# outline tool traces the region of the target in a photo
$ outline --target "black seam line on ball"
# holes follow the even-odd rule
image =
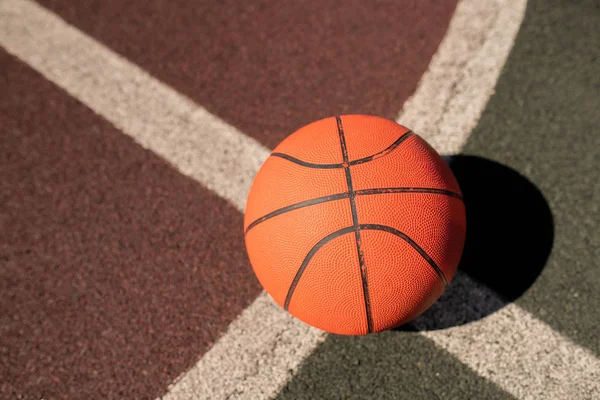
[[[278,209],[263,216],[252,222],[246,229],[246,233],[252,228],[262,222],[266,220],[285,213],[298,209],[309,206],[318,204],[337,200],[346,198],[350,195],[346,192],[342,193],[320,197],[304,201],[297,203]]]
[[[288,291],[284,304],[284,309],[289,310],[290,302],[299,281],[307,267],[312,258],[317,252],[319,249],[332,240],[345,234],[354,232],[355,228],[354,226],[350,226],[339,230],[332,233],[322,239],[315,245],[311,249],[307,255],[304,259],[293,280]]]
[[[312,163],[301,160],[297,158],[284,153],[274,152],[276,153],[271,153],[271,156],[282,158],[287,160],[305,167],[317,169],[335,169],[342,168],[344,164],[338,163],[340,164],[324,164]]]
[[[245,235],[251,229],[264,221],[274,217],[291,211],[309,206],[328,202],[346,198],[350,195],[346,192],[337,194],[325,196],[299,202],[273,211],[257,219],[248,225],[245,231]],[[378,188],[358,190],[354,193],[358,196],[382,194],[412,193],[435,194],[449,196],[463,201],[463,197],[459,194],[447,190],[432,188],[408,187],[391,187],[389,188]]]
[[[395,235],[401,238],[414,248],[422,257],[433,269],[442,281],[445,287],[449,286],[448,285],[448,281],[444,273],[431,257],[417,244],[414,240],[404,233],[392,227],[384,225],[374,224],[363,224],[359,227],[364,230],[375,230],[384,231]]]
[[[436,194],[443,195],[451,197],[456,198],[462,201],[464,199],[461,195],[454,192],[442,189],[432,188],[410,187],[391,187],[389,188],[382,188],[364,189],[356,191],[357,195],[387,194],[398,193],[419,193]]]
[[[391,152],[396,148],[403,142],[410,137],[414,135],[414,132],[408,131],[401,136],[393,143],[385,149],[381,151],[370,156],[355,160],[349,162],[350,165],[355,165],[364,163],[369,162],[384,156]]]
[[[284,309],[289,310],[290,303],[295,290],[301,278],[313,256],[327,243],[345,234],[355,232],[355,226],[350,226],[341,229],[330,234],[322,239],[315,245],[311,249],[303,261],[294,278],[286,296],[284,304]],[[388,232],[402,239],[414,248],[428,263],[431,266],[442,281],[445,287],[448,287],[448,282],[443,272],[431,258],[414,240],[404,233],[392,227],[376,224],[360,224],[360,229],[364,231],[369,230],[375,230]]]
[[[355,197],[356,195],[353,188],[352,176],[351,174],[348,154],[344,132],[341,117],[336,115],[337,126],[340,139],[340,143],[343,157],[343,161],[347,184],[355,236],[361,278],[368,330],[369,333],[373,331],[373,324],[370,300],[368,284],[367,267],[365,264],[362,248],[361,238]]]
[[[337,169],[345,167],[343,163],[334,163],[330,164],[324,163],[313,163],[305,161],[284,153],[276,152],[271,154],[271,156],[282,158],[305,167],[317,169]],[[410,131],[404,134],[393,143],[385,149],[372,155],[352,161],[347,161],[349,165],[355,165],[369,162],[384,156],[391,152],[396,148],[404,141],[415,134]]]

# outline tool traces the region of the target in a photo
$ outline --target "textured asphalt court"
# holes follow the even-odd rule
[[[29,213],[22,213],[21,236],[6,238],[8,243],[20,243],[8,261],[4,283],[10,288],[21,288],[29,273],[44,273],[36,265],[47,267],[39,286],[28,288],[20,301],[31,306],[30,316],[14,317],[10,300],[3,304],[3,314],[12,316],[11,342],[3,342],[3,370],[22,371],[3,382],[3,389],[27,394],[82,393],[116,396],[122,394],[164,390],[165,384],[212,341],[201,342],[193,331],[178,345],[170,341],[180,333],[156,332],[156,326],[198,326],[201,332],[221,327],[188,321],[202,307],[177,294],[220,290],[217,282],[247,281],[236,269],[207,286],[194,284],[184,266],[200,264],[196,257],[210,252],[199,249],[208,244],[217,260],[207,263],[218,268],[228,253],[236,257],[244,253],[219,248],[220,239],[188,243],[194,230],[204,224],[222,226],[221,235],[230,232],[228,225],[241,217],[194,183],[181,178],[148,152],[142,152],[104,123],[40,77],[9,56],[3,56],[9,92],[2,110],[14,143],[20,143],[21,155],[9,152],[6,164],[15,181],[7,180],[2,193],[12,194],[11,207],[25,207]],[[521,172],[541,190],[553,212],[555,228],[554,249],[539,279],[516,303],[598,356],[598,335],[593,331],[599,316],[591,306],[598,303],[598,263],[597,208],[591,199],[598,199],[596,136],[598,97],[598,33],[598,11],[591,2],[573,6],[530,1],[523,25],[495,93],[464,152],[497,160]],[[508,395],[423,339],[408,332],[389,332],[378,337],[356,338],[330,337],[306,363],[281,395],[296,397],[397,397],[403,394],[425,398],[504,397]],[[52,250],[67,255],[74,265],[88,265],[91,275],[65,280],[48,255]],[[106,322],[103,339],[86,342],[81,336],[70,342],[64,334],[55,335],[65,342],[52,343],[41,339],[53,330],[45,324],[63,325],[63,332],[94,332]],[[150,264],[135,258],[132,268],[98,280],[93,262],[105,266],[107,257],[117,265],[133,253],[151,258]],[[173,276],[174,286],[165,288],[161,271],[143,276],[145,265],[164,266],[181,264],[182,281]],[[149,192],[143,180],[132,179],[148,170],[170,184]],[[47,346],[37,361],[23,351],[23,333],[28,330],[31,346]],[[206,221],[189,222],[185,211],[217,206]],[[72,140],[73,133],[84,130],[103,133],[103,141],[85,144],[94,135]],[[214,318],[232,318],[250,296],[235,305],[227,304],[233,315],[218,307]],[[55,250],[55,240],[44,246],[44,239],[56,233],[54,226],[62,226],[62,247]],[[188,248],[191,254],[178,262],[164,248]],[[146,191],[147,201],[134,211],[123,205]],[[114,288],[121,289],[120,308],[106,302]],[[79,299],[96,304],[89,309],[88,319],[82,317]],[[38,208],[41,199],[13,189],[30,190],[55,207]],[[136,295],[147,293],[150,307],[135,305]],[[80,183],[88,177],[106,185],[94,189]],[[80,214],[67,212],[70,199],[82,207]],[[114,257],[104,251],[111,239],[119,250]],[[113,311],[98,326],[98,308]],[[120,359],[148,364],[149,369],[123,364]],[[30,293],[38,293],[45,306],[31,302]],[[114,218],[132,222],[124,232]],[[120,180],[123,193],[107,183]],[[149,323],[135,321],[144,316],[158,319]],[[90,214],[88,200],[100,201]],[[82,155],[80,162],[77,157],[57,157],[61,153]],[[73,319],[56,320],[52,315],[66,315]],[[75,291],[64,289],[80,279]],[[88,379],[87,393],[78,384]],[[213,221],[214,215],[223,215],[223,223]],[[112,348],[111,361],[101,359]],[[63,298],[47,286],[55,284]],[[150,242],[160,250],[143,247]],[[147,329],[145,340],[138,327]],[[91,355],[89,343],[98,346]],[[154,228],[170,220],[164,229]],[[99,242],[96,250],[87,243]],[[55,274],[58,280],[44,281]],[[98,256],[92,263],[84,258]],[[164,350],[174,345],[171,355]],[[193,216],[203,219],[200,210]],[[71,135],[55,135],[58,130]],[[58,185],[48,185],[58,177]],[[170,187],[177,182],[180,191]],[[182,290],[181,283],[192,286]]]
[[[78,120],[89,121],[73,126],[71,134],[79,133],[83,127],[95,127],[92,132],[103,132],[99,138],[85,134],[77,140],[91,140],[88,146],[98,145],[97,154],[107,153],[96,160],[90,155],[80,150],[74,151],[78,156],[82,155],[81,159],[65,157],[74,167],[66,168],[52,159],[47,166],[40,161],[39,169],[47,171],[58,171],[49,178],[60,177],[63,182],[75,181],[64,176],[70,171],[84,171],[89,170],[109,176],[103,177],[92,174],[88,178],[95,182],[108,182],[117,184],[109,189],[98,188],[95,193],[117,193],[123,189],[130,194],[126,196],[103,196],[90,198],[86,184],[72,187],[66,186],[74,191],[68,197],[91,204],[89,208],[84,208],[79,216],[73,213],[68,219],[63,218],[44,224],[47,215],[55,215],[53,211],[35,215],[31,217],[37,224],[23,222],[15,224],[21,229],[13,231],[16,237],[32,237],[31,230],[37,229],[38,224],[47,225],[50,231],[67,230],[72,229],[69,222],[71,218],[81,221],[83,233],[77,233],[72,241],[68,241],[61,247],[49,249],[44,255],[46,259],[51,258],[53,267],[37,271],[32,267],[36,264],[35,259],[27,260],[30,272],[38,272],[37,281],[47,286],[43,289],[29,288],[26,281],[29,276],[20,271],[16,259],[21,256],[21,247],[27,247],[28,242],[21,243],[16,250],[8,251],[11,268],[6,270],[7,283],[12,293],[6,304],[7,311],[16,304],[28,304],[19,308],[21,313],[14,316],[11,324],[7,325],[11,340],[6,343],[6,348],[20,348],[20,352],[6,360],[14,366],[7,368],[8,380],[7,391],[19,391],[15,387],[21,386],[40,394],[67,393],[72,390],[91,395],[95,391],[103,395],[113,397],[123,393],[131,393],[151,397],[161,394],[172,380],[193,365],[194,361],[210,346],[234,315],[241,311],[241,306],[245,305],[257,295],[252,288],[256,288],[256,283],[247,264],[243,267],[220,256],[221,252],[231,252],[234,258],[245,257],[245,251],[241,242],[242,237],[236,235],[236,230],[228,227],[228,223],[236,224],[240,216],[228,216],[212,203],[220,200],[195,198],[192,188],[182,190],[176,195],[177,190],[160,190],[155,194],[141,187],[136,190],[129,184],[125,183],[118,172],[113,173],[107,168],[94,169],[84,166],[91,162],[100,162],[111,154],[122,153],[127,150],[116,151],[116,148],[126,148],[132,144],[129,140],[113,136],[108,125],[102,126],[100,122],[93,122],[97,117],[83,108],[78,109],[65,94],[59,95],[59,91],[51,90],[48,83],[34,82],[36,78],[23,65],[8,58],[6,72],[25,76],[18,79],[7,74],[6,80],[8,87],[13,89],[14,97],[20,93],[32,91],[37,94],[30,97],[24,97],[16,101],[10,101],[11,97],[7,97],[5,117],[15,125],[14,134],[7,149],[15,149],[35,143],[35,139],[23,139],[45,132],[48,126],[57,125],[57,130],[66,131],[62,126],[72,124],[66,114],[67,109],[76,114]],[[161,229],[154,230],[159,236],[153,243],[151,252],[135,250],[139,238],[144,236],[140,233],[126,230],[119,232],[120,239],[109,233],[102,234],[102,230],[107,229],[111,232],[111,222],[105,220],[106,211],[119,221],[126,222],[123,227],[138,229],[143,232],[149,230],[145,226],[152,219],[146,218],[148,214],[153,215],[155,223],[168,220],[162,212],[172,213],[159,207],[163,202],[157,197],[156,202],[145,205],[141,202],[137,205],[123,208],[123,200],[128,204],[134,204],[145,197],[150,199],[159,193],[178,196],[184,198],[208,212],[206,222],[198,221],[190,223],[184,214],[190,211],[188,206],[175,207],[176,212],[171,223]],[[127,54],[144,66],[143,58],[150,54],[157,56],[169,51],[169,46],[178,47],[177,36],[157,35],[155,40],[143,41],[154,38],[150,32],[132,32],[128,30],[122,35],[130,40],[113,40],[112,44],[117,45],[142,40],[133,45],[127,45],[136,52]],[[102,70],[90,70],[78,80],[70,83],[71,87],[79,87],[77,94],[88,100],[96,98],[94,107],[112,110],[113,114],[122,114],[118,100],[130,100],[135,106],[136,101],[125,94],[123,98],[106,99],[102,94],[104,87],[98,86],[94,79],[86,87],[78,84],[95,75],[101,78]],[[25,191],[11,191],[12,184],[7,185],[7,192],[11,198],[12,214],[16,218],[28,220],[27,214],[18,210],[32,194],[37,195],[36,189],[43,185],[35,184],[36,174],[26,174],[25,177],[33,178],[35,182],[29,182],[25,178]],[[394,106],[394,113],[401,107],[403,99],[416,85],[418,75],[427,67],[428,59],[426,55],[417,68],[407,64],[413,74],[405,73],[399,82],[404,89],[404,95],[397,97],[398,104]],[[116,15],[128,19],[120,25],[126,29],[136,26],[143,30],[163,25],[161,13],[151,12],[150,15],[157,20],[156,25],[148,24],[148,18],[138,19],[141,13],[133,10],[129,13],[121,12]],[[181,224],[212,229],[214,224],[219,224],[231,234],[236,236],[235,241],[223,235],[211,240],[209,235],[203,235],[199,229],[196,233],[176,237],[174,232],[185,232]],[[99,290],[85,291],[79,296],[68,298],[70,279],[62,279],[66,276],[75,275],[81,281]],[[154,121],[166,132],[185,123],[188,118],[192,119],[196,116],[185,112],[180,116],[171,116],[167,120],[171,125],[165,125],[165,120]],[[148,279],[127,270],[121,262],[127,263],[128,258],[121,255],[128,250],[134,254],[139,252],[148,258],[148,263],[141,260],[132,261],[132,268],[140,274],[148,273]],[[53,98],[59,96],[66,105],[57,100],[49,101],[52,108],[48,111],[53,118],[22,119],[24,115],[42,115],[45,108],[44,97]],[[115,18],[95,19],[96,25],[89,27],[98,36],[102,36],[98,28],[104,27],[107,34],[118,30],[113,25],[105,26],[102,21],[115,22]],[[48,55],[50,59],[43,62],[61,78],[61,59],[52,60],[53,52]],[[186,18],[187,14],[185,8],[173,7],[165,3],[156,3],[157,6],[171,10],[180,18]],[[152,272],[152,268],[168,264],[172,269],[174,264],[178,264],[179,272],[166,277],[164,269]],[[211,293],[221,292],[220,300],[224,303],[214,303],[215,296],[204,294],[193,285],[207,286]],[[402,18],[413,18],[419,20],[419,7],[413,11],[409,8],[404,10]],[[192,83],[202,88],[205,77],[194,71]],[[242,111],[248,107],[243,103],[231,102],[233,96],[226,96],[225,100],[229,105],[239,107]],[[205,249],[184,238],[191,235],[203,240]],[[188,63],[177,56],[175,66],[178,74]],[[144,115],[140,116],[135,108],[126,110],[134,121],[139,118],[144,122]],[[9,151],[7,155],[7,164],[19,163],[19,157]],[[52,235],[48,231],[36,234],[43,240],[54,242]],[[237,277],[229,277],[222,269],[221,262],[225,263],[233,274],[243,274]],[[325,54],[326,68],[336,68],[335,60]],[[101,251],[117,254],[108,260],[96,256]],[[99,271],[109,271],[109,276],[102,281],[94,276]],[[185,52],[190,62],[204,52]],[[36,202],[51,207],[61,196],[53,196],[52,201]],[[152,131],[153,127],[145,125],[139,126],[134,122],[132,127],[146,131]],[[173,319],[186,318],[189,314],[195,316],[203,320],[177,321]],[[22,332],[27,330],[32,333],[28,341],[22,342]],[[152,93],[140,93],[141,97],[153,103]],[[67,155],[70,151],[70,146],[57,142],[57,148],[63,148]],[[265,99],[270,96],[252,90],[251,95]],[[39,310],[36,318],[30,319],[28,309]],[[74,15],[91,17],[85,13],[90,9],[85,7]],[[32,108],[32,112],[18,113],[19,106]],[[109,13],[114,10],[116,3],[103,3],[108,9]],[[219,321],[205,318],[204,311],[218,317]],[[104,304],[103,297],[113,298],[116,304]],[[174,309],[166,304],[174,305],[179,303],[186,304],[182,309]],[[74,53],[72,58],[64,61],[63,66],[72,65],[70,60],[80,57]],[[111,367],[103,369],[102,365],[117,366],[118,378],[115,382],[115,369]],[[435,50],[437,44],[433,42],[429,47],[429,58]],[[150,60],[147,67],[164,65],[154,60]],[[62,299],[61,307],[55,308],[55,296]],[[78,254],[78,262],[72,262],[71,250]],[[81,312],[77,313],[80,301],[87,305]],[[129,197],[137,191],[143,192],[145,196]],[[217,12],[224,12],[226,17],[229,16],[226,8],[217,8]],[[18,240],[6,237],[6,243],[18,243]],[[372,22],[369,29],[381,29],[379,25]],[[195,248],[196,252],[186,255],[186,248]],[[27,169],[12,168],[13,173],[17,174]],[[94,46],[93,42],[85,49],[75,49],[81,53]],[[88,242],[98,243],[99,249],[87,245]],[[39,329],[40,319],[47,325],[44,329]],[[450,18],[452,8],[445,12],[445,18]],[[118,91],[128,87],[128,82],[121,82],[122,86]],[[250,7],[248,11],[257,15],[261,13]],[[44,22],[34,22],[34,26],[44,27]],[[114,139],[118,142],[112,145],[103,142]],[[80,323],[62,323],[76,318]],[[221,224],[217,218],[220,214],[226,221]],[[214,267],[209,269],[202,267],[205,262]],[[186,104],[178,104],[185,111],[189,110]],[[219,261],[210,261],[211,254],[215,255]],[[179,27],[178,24],[167,23],[167,27]],[[181,90],[195,85],[179,85]],[[212,284],[219,280],[227,289],[221,286]],[[165,49],[151,47],[158,44],[168,48]],[[134,157],[121,155],[122,159],[128,160]],[[167,178],[165,184],[172,184],[173,179]],[[336,40],[344,42],[344,36],[340,35]],[[232,45],[225,42],[220,47],[225,48]],[[162,261],[152,253],[156,252],[162,256]],[[202,270],[202,277],[198,277],[197,268]],[[430,23],[435,21],[433,12],[430,16]],[[163,282],[167,290],[161,288],[158,282]],[[120,128],[126,130],[130,127],[127,123]],[[32,252],[32,258],[41,255],[37,252]],[[168,82],[168,75],[162,74],[162,78]],[[195,300],[189,302],[184,299],[189,296]],[[443,34],[443,30],[438,32],[438,41]],[[57,274],[57,266],[65,270]],[[161,351],[161,347],[169,347],[169,351]],[[263,122],[267,122],[272,118],[265,116]],[[365,96],[360,95],[353,98],[360,100]],[[223,243],[236,244],[229,248]],[[310,8],[321,10],[311,3]],[[138,21],[138,25],[132,24],[131,19]],[[279,131],[277,135],[283,136],[285,131]],[[22,165],[29,165],[26,157]],[[92,230],[100,230],[100,234],[94,234]],[[378,113],[382,110],[373,109],[372,113]],[[188,146],[184,140],[179,146]],[[168,291],[177,290],[177,296]],[[94,96],[92,91],[97,91],[100,95]],[[46,182],[49,191],[53,192],[50,185]],[[153,52],[144,51],[148,46]],[[179,138],[175,136],[174,142],[176,145]],[[66,205],[65,211],[68,215],[69,207]],[[74,3],[63,3],[70,7]],[[348,101],[348,95],[341,99]],[[382,18],[390,18],[383,13]],[[142,111],[148,107],[144,103]],[[168,257],[176,257],[171,262]],[[74,382],[82,382],[75,387]],[[132,77],[138,82],[138,76]],[[266,86],[266,90],[271,90],[270,86]],[[191,20],[186,26],[191,27]],[[77,71],[78,65],[72,66]],[[21,152],[28,152],[25,147]],[[189,340],[196,340],[192,345]],[[73,359],[72,353],[78,354]],[[427,42],[432,40],[425,36]],[[154,174],[159,180],[163,178]],[[44,94],[47,90],[52,94]],[[163,321],[167,326],[162,327]],[[187,35],[189,31],[182,31]],[[125,89],[126,93],[132,89]],[[402,32],[398,31],[399,38]],[[154,112],[148,109],[149,114]],[[407,50],[400,48],[401,52]],[[27,99],[38,100],[34,102]],[[203,306],[197,302],[208,305]],[[132,150],[138,152],[137,148]]]
[[[371,113],[394,119],[403,102],[412,93],[444,34],[457,0],[405,2],[399,5],[389,0],[372,3],[355,0],[341,4],[334,1],[293,2],[282,7],[280,3],[272,0],[241,2],[234,0],[191,3],[184,0],[135,0],[125,3],[115,0],[94,0],[86,3],[61,0],[43,0],[39,2],[75,26],[108,46],[247,134],[258,139],[272,149],[288,134],[306,123],[338,113]]]

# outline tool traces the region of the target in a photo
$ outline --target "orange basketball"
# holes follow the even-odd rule
[[[279,144],[264,163],[254,181],[248,198],[244,222],[246,246],[250,261],[261,284],[279,305],[304,322],[331,333],[357,335],[389,329],[411,320],[427,309],[442,293],[454,275],[462,252],[466,230],[465,211],[460,189],[450,169],[435,150],[410,130],[387,119],[363,115],[346,115],[316,121],[296,131]]]

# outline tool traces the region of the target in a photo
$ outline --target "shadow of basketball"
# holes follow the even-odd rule
[[[544,268],[552,248],[554,233],[553,220],[551,211],[543,195],[531,182],[514,170],[496,162],[473,156],[458,155],[446,158],[458,181],[464,196],[467,219],[467,234],[464,250],[457,274],[445,293],[430,309],[413,321],[395,329],[405,331],[441,329],[464,324],[487,316],[522,295],[533,283]]]

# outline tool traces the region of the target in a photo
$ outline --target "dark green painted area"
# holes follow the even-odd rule
[[[325,343],[319,347],[313,355],[306,360],[300,372],[279,395],[278,399],[483,399],[512,399],[512,397],[478,375],[449,354],[435,346],[431,341],[414,332],[404,332],[392,331],[360,337],[329,336]]]
[[[575,342],[600,355],[600,61],[600,1],[562,1],[530,0],[526,16],[512,51],[492,97],[477,127],[462,152],[495,160],[521,173],[539,189],[548,203],[554,219],[554,241],[549,260],[534,284],[515,302]],[[505,250],[511,252],[511,240],[507,237]],[[515,252],[514,257],[517,261],[522,255]],[[498,189],[511,190],[510,186]]]

